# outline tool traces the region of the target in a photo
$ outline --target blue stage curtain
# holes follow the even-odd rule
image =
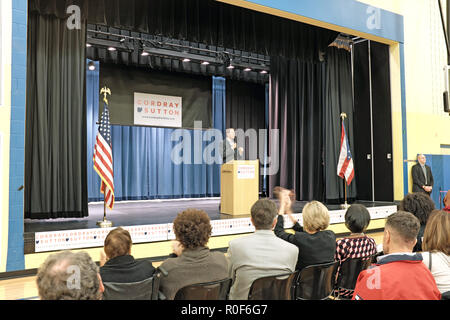
[[[220,196],[220,164],[208,164],[203,160],[203,151],[210,142],[204,140],[205,130],[182,130],[182,136],[177,140],[172,142],[172,134],[175,129],[165,128],[119,126],[115,125],[112,128],[112,141],[115,193],[115,201],[126,200],[163,199]],[[99,92],[99,74],[100,64],[96,62],[96,71],[87,71],[87,112],[88,142],[87,146],[88,180],[88,201],[103,201],[103,196],[100,192],[100,180],[97,173],[93,169],[93,151],[98,128]],[[224,112],[225,79],[213,79],[213,110],[214,124],[220,130],[224,130],[223,122]],[[177,164],[172,161],[171,154],[175,146],[184,146],[181,154],[187,162]],[[114,103],[114,92],[109,100],[110,104]],[[215,92],[216,83],[222,83]]]

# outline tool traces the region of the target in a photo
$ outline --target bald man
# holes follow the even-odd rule
[[[412,191],[415,192],[421,192],[425,193],[429,195],[431,194],[434,181],[431,169],[426,163],[426,158],[424,154],[419,154],[417,158],[417,164],[412,167],[413,188]]]

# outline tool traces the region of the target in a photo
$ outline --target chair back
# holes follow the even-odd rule
[[[103,293],[103,300],[157,300],[160,281],[160,274],[157,270],[154,275],[150,278],[138,282],[126,283],[104,282],[103,284],[105,289]]]
[[[228,296],[231,285],[232,279],[227,278],[222,280],[210,282],[194,284],[184,287],[178,290],[173,300],[227,300]]]
[[[329,298],[333,294],[334,290],[335,277],[339,261],[321,264],[308,266],[301,270],[294,284],[295,295],[295,299],[300,300],[321,300]]]
[[[297,272],[281,274],[277,275],[264,277],[254,280],[251,286],[249,291],[248,300],[292,300],[294,295],[293,294],[293,285],[294,281],[298,275],[298,270]]]
[[[371,265],[372,261],[372,256],[362,258],[356,258],[348,259],[341,263],[336,284],[336,287],[340,289],[354,290],[359,275],[361,271],[365,270]]]

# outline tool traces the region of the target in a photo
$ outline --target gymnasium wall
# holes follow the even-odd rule
[[[407,154],[408,160],[415,160],[418,153],[433,155],[450,155],[450,148],[441,147],[441,145],[450,145],[450,116],[443,111],[443,99],[442,94],[445,88],[443,67],[447,64],[447,53],[437,1],[421,0],[394,0],[390,1],[378,0],[361,0],[361,2],[399,14],[404,17],[404,47],[405,69],[406,116]],[[394,162],[394,176],[395,200],[401,200],[404,194],[403,189],[403,168],[402,155],[401,114],[401,103],[399,94],[392,94]],[[399,50],[398,45],[391,45],[391,80],[393,93],[399,92],[400,75],[399,70]],[[412,187],[411,167],[414,163],[408,162],[408,189],[411,193]],[[446,10],[445,1],[441,1],[445,18]],[[437,167],[435,172],[442,172],[441,168]],[[443,179],[450,179],[448,173]]]
[[[450,145],[450,117],[442,111],[442,93],[444,89],[444,78],[442,69],[446,62],[446,49],[441,27],[437,2],[428,0],[361,0],[362,3],[383,9],[381,13],[381,27],[386,18],[389,28],[378,30],[368,30],[364,24],[358,25],[361,21],[365,22],[367,17],[367,9],[356,6],[357,2],[352,0],[288,1],[259,0],[252,2],[266,4],[275,3],[276,7],[298,5],[301,13],[307,13],[309,17],[302,17],[295,13],[284,14],[275,10],[271,12],[296,20],[351,33],[374,40],[390,44],[390,51],[392,103],[394,177],[395,199],[400,200],[404,194],[402,115],[402,82],[404,78],[406,101],[406,137],[407,159],[415,159],[417,153],[425,153],[429,155],[450,155],[450,149],[440,145]],[[25,98],[26,48],[26,14],[27,0],[0,0],[1,22],[1,65],[0,74],[2,78],[0,98],[0,242],[0,272],[37,267],[44,256],[23,255],[23,194],[16,189],[23,183],[23,145]],[[165,255],[169,248],[169,242],[135,246],[139,251],[137,257],[151,256]],[[214,239],[213,247],[222,247],[229,239],[225,237]],[[220,1],[243,6],[250,1],[222,0]],[[407,179],[410,191],[412,185],[410,170],[412,164],[408,164],[408,175]],[[96,248],[92,252],[94,260],[98,260]],[[405,73],[401,74],[403,53]],[[399,44],[391,39],[399,39],[405,44]],[[349,28],[358,29],[356,33],[350,32]],[[404,17],[394,17],[390,12]],[[362,20],[354,15],[364,15]],[[400,25],[403,18],[404,30]],[[392,29],[392,25],[400,27]]]
[[[0,3],[0,91],[0,272],[5,271],[6,267],[7,248],[8,242],[9,204],[9,172],[10,126],[11,104],[11,52],[12,42],[11,38],[12,28],[12,0],[2,0]]]

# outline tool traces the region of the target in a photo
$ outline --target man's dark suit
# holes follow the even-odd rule
[[[244,159],[244,154],[240,155],[237,146],[233,151],[233,147],[232,145],[228,139],[224,139],[222,142],[221,148],[223,152],[222,156],[223,158],[223,163],[225,163],[234,160],[240,160]]]
[[[423,189],[422,186],[433,186],[434,182],[433,176],[431,170],[430,166],[425,165],[426,173],[426,178],[425,178],[421,165],[418,163],[412,167],[413,188],[412,191],[415,192],[421,192],[425,193],[430,194]]]

